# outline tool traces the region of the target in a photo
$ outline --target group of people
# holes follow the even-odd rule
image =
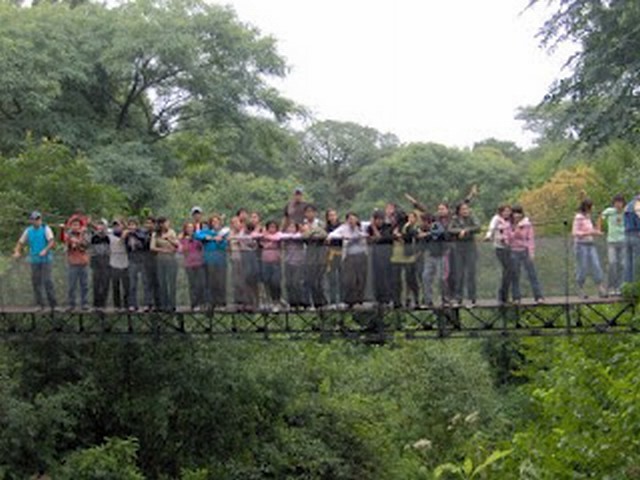
[[[476,304],[477,238],[482,230],[470,207],[475,190],[451,212],[447,203],[440,203],[433,213],[410,195],[405,195],[414,208],[407,213],[391,202],[362,223],[355,212],[346,213],[343,222],[335,209],[327,209],[322,221],[315,206],[305,201],[302,188],[297,188],[284,210],[283,219],[263,222],[260,213],[239,209],[226,226],[221,214],[204,219],[202,207],[191,208],[191,217],[177,233],[167,218],[148,218],[94,222],[79,211],[61,225],[61,242],[65,245],[68,277],[67,308],[89,310],[89,272],[93,289],[93,309],[105,309],[111,289],[113,307],[125,311],[175,311],[177,304],[178,255],[181,257],[189,288],[190,306],[195,310],[228,306],[254,311],[258,309],[351,307],[364,303],[369,274],[375,302],[390,307],[434,306],[434,286],[438,287],[441,304],[462,303],[466,293],[469,309]],[[640,195],[628,204],[618,195],[594,224],[591,219],[593,203],[583,200],[572,224],[577,263],[576,278],[581,296],[587,275],[591,274],[601,296],[619,294],[622,281],[633,281],[634,265],[640,261]],[[500,205],[483,238],[493,243],[502,274],[498,292],[498,302],[521,301],[520,272],[525,270],[536,302],[545,301],[534,263],[535,245],[533,225],[520,206]],[[13,255],[19,259],[26,245],[31,268],[34,295],[37,308],[45,309],[45,296],[51,309],[57,305],[52,276],[52,252],[57,240],[37,210],[30,215],[31,225],[22,233]],[[605,222],[607,229],[609,278],[606,286],[595,243]]]

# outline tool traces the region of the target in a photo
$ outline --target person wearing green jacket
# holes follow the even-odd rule
[[[462,304],[463,294],[466,286],[467,296],[471,303],[471,307],[475,306],[476,300],[476,266],[478,255],[475,239],[476,234],[480,232],[481,228],[479,223],[473,215],[470,206],[466,203],[462,203],[456,207],[456,214],[449,223],[448,230],[454,242],[454,252],[456,268],[455,287],[455,297],[459,304]]]

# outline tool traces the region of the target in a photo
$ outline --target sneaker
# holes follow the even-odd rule
[[[602,285],[601,284],[598,288],[598,294],[600,298],[607,298],[608,296],[608,294],[606,288]]]
[[[137,308],[133,306],[131,306],[128,308],[128,312],[131,313],[133,313],[137,311]]]
[[[589,297],[583,287],[579,286],[577,289],[577,296],[583,299],[588,299]]]
[[[535,299],[535,302],[538,304],[544,304],[545,302],[545,298],[543,297],[539,297]]]

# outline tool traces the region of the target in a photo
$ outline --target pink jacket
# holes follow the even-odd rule
[[[577,213],[574,219],[572,227],[572,234],[574,237],[576,243],[592,243],[594,240],[593,233],[595,230],[591,218],[581,213]]]
[[[534,228],[529,218],[525,217],[518,224],[514,225],[510,233],[509,240],[509,244],[512,250],[516,252],[528,251],[529,256],[533,257],[535,253]]]
[[[271,234],[265,232],[260,241],[262,248],[262,261],[266,263],[279,263],[281,258],[281,241],[283,237],[283,232],[278,232]]]
[[[196,268],[200,267],[204,264],[203,253],[203,246],[201,242],[190,238],[182,238],[180,241],[180,251],[183,255],[185,268]]]

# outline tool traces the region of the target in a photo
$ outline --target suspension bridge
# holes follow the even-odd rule
[[[344,339],[377,343],[401,338],[410,340],[503,337],[633,334],[640,331],[634,302],[617,295],[603,298],[597,295],[595,287],[587,284],[588,299],[580,295],[574,281],[575,261],[568,235],[556,235],[537,238],[535,263],[545,296],[544,303],[534,302],[525,274],[521,280],[523,298],[521,302],[501,304],[495,300],[500,278],[500,272],[493,247],[486,243],[478,243],[477,281],[478,289],[476,306],[443,303],[439,298],[438,284],[434,284],[436,305],[395,308],[375,302],[373,271],[370,265],[364,302],[347,309],[336,306],[312,309],[281,308],[277,310],[256,306],[250,309],[234,306],[232,275],[229,271],[225,306],[194,311],[184,305],[189,305],[189,291],[186,273],[180,267],[177,280],[177,310],[169,312],[128,311],[111,307],[86,310],[63,307],[42,310],[34,308],[29,267],[26,263],[0,259],[5,268],[0,278],[0,339],[6,340],[26,338],[87,338],[118,337],[130,339],[158,339],[170,337],[192,337],[212,340],[228,338],[253,338],[269,340],[320,340]],[[65,299],[67,288],[66,262],[63,255],[56,255],[52,267],[57,299]],[[287,295],[286,278],[282,278],[283,296]],[[600,245],[600,258],[606,258],[604,245]],[[403,284],[403,298],[408,296],[406,280]],[[140,285],[137,294],[142,295]]]

